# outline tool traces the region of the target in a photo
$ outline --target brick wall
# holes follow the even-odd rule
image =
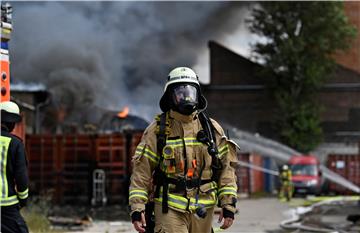
[[[360,2],[356,1],[344,1],[344,6],[345,12],[348,18],[350,23],[351,23],[357,28],[358,32],[356,39],[354,40],[351,48],[347,51],[339,53],[336,55],[336,59],[338,63],[342,65],[355,71],[360,72]]]

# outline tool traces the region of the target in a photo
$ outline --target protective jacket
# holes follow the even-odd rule
[[[2,207],[15,205],[20,204],[20,206],[25,206],[28,196],[28,182],[27,163],[24,146],[22,142],[19,138],[14,135],[9,133],[6,128],[1,127],[0,146],[0,153],[1,157],[0,162],[0,206]]]
[[[157,152],[157,135],[158,126],[156,120],[147,127],[133,157],[133,168],[129,193],[129,202],[131,209],[131,214],[136,211],[144,211],[146,202],[153,199],[156,202],[162,203],[162,190],[157,198],[151,195],[155,189],[153,179],[153,175],[154,171],[161,161],[160,167],[169,179],[174,180],[183,185],[169,184],[168,191],[168,208],[182,212],[195,212],[197,206],[201,206],[207,208],[212,208],[219,202],[221,207],[235,213],[235,205],[237,194],[237,189],[235,172],[235,168],[237,160],[235,144],[228,140],[219,124],[215,121],[211,120],[215,128],[216,142],[218,149],[218,156],[221,160],[222,168],[219,179],[216,181],[211,179],[213,171],[211,167],[212,159],[207,150],[207,146],[197,140],[197,134],[202,128],[196,112],[188,116],[174,111],[170,109],[168,120],[169,130],[165,146],[162,152],[163,160]]]
[[[290,169],[286,170],[283,170],[280,175],[281,181],[283,185],[288,185],[291,181],[292,177],[292,173]]]

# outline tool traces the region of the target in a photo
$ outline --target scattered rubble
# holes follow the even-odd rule
[[[332,232],[351,233],[360,232],[360,197],[355,196],[353,197],[336,197],[321,201],[308,207],[299,207],[289,210],[288,214],[292,217],[282,222],[280,225],[283,229],[290,230],[296,230],[296,232]]]
[[[87,215],[82,218],[74,218],[66,217],[52,216],[48,217],[53,229],[58,230],[73,230],[82,231],[91,226],[93,221],[91,217],[88,215]]]

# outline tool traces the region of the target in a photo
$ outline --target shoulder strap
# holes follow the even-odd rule
[[[157,139],[157,153],[160,157],[160,161],[161,160],[163,159],[162,152],[166,144],[166,139],[167,133],[166,135],[167,127],[167,114],[165,113],[163,113],[159,115],[157,123],[158,124]]]
[[[169,127],[170,127],[168,119],[168,114],[166,113],[161,113],[157,118],[157,133],[156,131],[157,139],[157,153],[160,158],[153,177],[156,183],[155,197],[159,197],[160,191],[160,187],[162,186],[163,187],[162,198],[162,212],[167,214],[168,210],[168,184],[166,181],[166,176],[160,167],[162,163],[163,159],[162,151],[166,144],[167,135],[169,134]]]
[[[220,172],[222,168],[222,165],[220,160],[217,155],[218,155],[218,151],[216,143],[216,140],[215,129],[208,115],[205,111],[203,111],[199,113],[199,119],[204,131],[205,131],[206,135],[208,138],[208,152],[211,156],[212,158],[212,162],[211,166],[212,170],[212,177],[211,179],[217,183],[220,177]]]
[[[210,144],[211,148],[209,148],[209,154],[212,155],[212,156],[217,154],[217,149],[215,132],[215,128],[212,123],[207,113],[208,112],[203,111],[199,113],[199,119],[203,129],[204,129],[205,132]]]

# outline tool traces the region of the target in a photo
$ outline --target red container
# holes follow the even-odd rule
[[[92,172],[94,168],[94,164],[93,162],[95,157],[93,151],[93,145],[92,138],[88,135],[67,135],[65,136],[57,136],[58,156],[58,178],[61,186],[57,187],[65,203],[68,200],[75,200],[88,201],[91,197],[92,193],[91,186]]]
[[[87,135],[63,135],[59,136],[47,135],[27,135],[26,147],[29,166],[30,189],[32,193],[37,194],[51,190],[54,194],[54,201],[58,202],[68,202],[72,201],[89,202],[92,195],[92,174],[94,169],[98,168],[104,170],[106,175],[106,193],[110,202],[119,201],[124,195],[125,189],[127,193],[128,187],[124,187],[128,172],[127,165],[128,157],[125,146],[127,145],[125,136],[120,134],[110,134],[97,136]]]
[[[360,186],[360,155],[333,154],[329,154],[327,160],[326,165],[329,169],[343,177],[358,186]],[[333,182],[329,182],[329,190],[341,194],[352,194],[354,193],[350,190]]]
[[[246,167],[242,166],[238,166],[236,170],[237,179],[238,193],[245,193],[249,194],[251,193],[250,180],[250,170]],[[247,163],[249,163],[249,159],[250,155],[249,153],[239,153],[238,156],[238,160]]]
[[[264,173],[260,171],[252,169],[251,173],[251,189],[252,193],[260,192],[264,191]],[[261,156],[254,154],[253,153],[250,157],[250,163],[258,167],[263,167],[263,160]]]
[[[119,202],[123,198],[124,192],[127,174],[127,164],[126,143],[124,135],[115,135],[112,134],[108,135],[101,135],[96,138],[95,142],[95,146],[96,160],[97,168],[104,170],[106,175],[106,193],[108,197],[109,202]]]
[[[238,190],[239,193],[243,193],[252,194],[252,193],[264,191],[264,177],[263,172],[252,169],[247,168],[249,167],[242,166],[238,166],[237,170],[236,170]],[[245,153],[239,153],[238,156],[238,160],[246,163],[261,167],[263,166],[263,160],[261,156],[255,154]]]
[[[54,194],[55,199],[59,200],[60,196],[58,179],[57,175],[59,171],[57,139],[53,136],[35,135],[27,135],[26,140],[26,147],[28,163],[28,170],[30,181],[30,189],[31,193],[35,194],[39,194],[43,192],[51,190]]]

